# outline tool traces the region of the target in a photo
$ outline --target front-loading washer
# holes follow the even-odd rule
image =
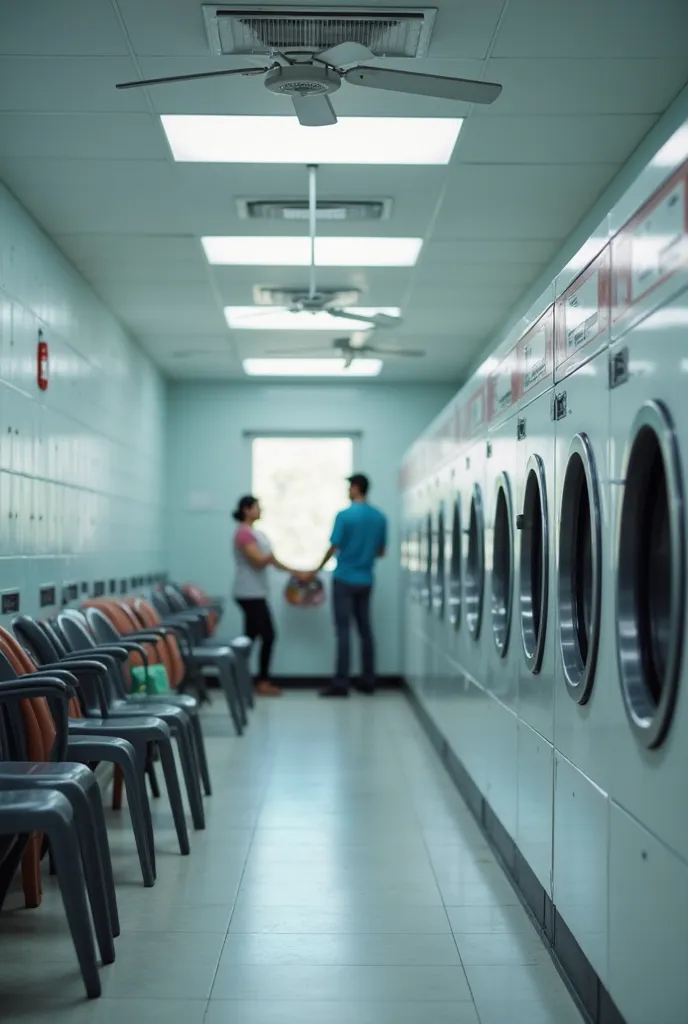
[[[484,687],[487,661],[486,639],[489,635],[486,626],[487,611],[485,549],[486,512],[485,504],[486,425],[485,388],[483,384],[465,403],[465,436],[471,439],[462,459],[463,467],[462,504],[465,510],[463,530],[463,616],[465,629],[461,632],[460,659],[466,672],[473,681]]]
[[[551,397],[555,444],[555,518],[557,526],[555,545],[556,573],[555,737],[557,749],[602,790],[608,789],[609,759],[606,738],[609,725],[609,687],[604,684],[612,672],[611,597],[608,587],[603,588],[603,556],[610,534],[608,489],[609,405],[608,371],[610,259],[607,246],[557,299],[555,306],[555,386]]]
[[[688,601],[686,593],[686,556],[688,451],[688,163],[649,200],[619,234],[614,245],[614,338],[610,352],[612,513],[616,540],[607,560],[607,571],[615,586],[615,673],[611,798],[688,862],[688,819],[686,797],[688,774]],[[647,270],[647,239],[658,222],[666,245],[660,261]]]

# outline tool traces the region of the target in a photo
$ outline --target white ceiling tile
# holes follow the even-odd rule
[[[111,112],[148,111],[145,94],[140,90],[116,91],[115,82],[136,78],[135,65],[131,59],[124,57],[8,57],[0,59],[0,110],[11,111],[56,112],[89,112],[96,111]]]
[[[688,76],[685,58],[632,59],[586,59],[566,60],[539,57],[531,59],[494,58],[489,61],[486,78],[503,84],[503,90],[495,103],[476,111],[476,116],[547,114],[558,116],[581,114],[661,114],[684,84]]]
[[[413,310],[441,310],[445,320],[451,323],[456,308],[470,308],[476,311],[498,307],[504,314],[516,302],[537,274],[529,278],[525,285],[518,281],[510,283],[503,278],[498,268],[493,271],[492,281],[486,280],[479,285],[465,278],[460,267],[456,267],[453,281],[442,283],[414,283],[410,295]]]
[[[166,282],[111,281],[101,286],[101,293],[109,301],[121,308],[136,309],[149,306],[163,310],[178,310],[186,307],[198,309],[204,305],[214,306],[214,296],[209,282]]]
[[[161,161],[55,161],[48,165],[40,161],[22,160],[0,161],[0,174],[15,194],[31,211],[46,231],[56,234],[132,232],[138,230],[144,233],[184,232],[186,217],[177,197],[173,166]]]
[[[495,239],[479,237],[449,241],[439,241],[433,238],[425,243],[417,267],[423,269],[440,265],[444,268],[458,264],[470,263],[494,266],[499,269],[502,264],[517,264],[521,262],[542,264],[554,255],[556,248],[556,241],[547,239],[515,240],[503,236]]]
[[[0,7],[0,54],[45,55],[112,55],[129,53],[126,40],[110,0],[10,0],[6,0]]]
[[[118,302],[117,309],[118,315],[137,337],[155,332],[168,332],[172,335],[191,336],[220,331],[223,320],[222,313],[209,302],[194,304],[167,304],[156,306],[147,300],[147,303],[130,305],[126,302]]]
[[[488,289],[494,294],[495,288],[514,287],[522,293],[543,269],[544,261],[536,262],[498,262],[446,261],[433,260],[433,262],[422,261],[414,270],[412,279],[413,287],[433,286],[439,289],[455,285],[458,280],[464,285]],[[448,245],[452,243],[440,243]]]
[[[108,263],[133,263],[137,264],[158,263],[164,260],[171,264],[183,264],[203,256],[202,247],[199,239],[192,235],[180,234],[127,234],[123,233],[75,234],[56,234],[55,239],[58,245],[71,257],[78,261],[102,260]]]
[[[620,163],[625,160],[656,121],[656,115],[635,115],[539,116],[516,116],[470,117],[463,126],[456,150],[455,159],[462,163],[511,163],[542,164]]]
[[[546,52],[554,57],[677,57],[685,59],[688,30],[688,4],[683,0],[655,0],[650,4],[642,0],[577,0],[572,4],[555,3],[550,0],[513,0],[506,6],[493,53],[498,57],[537,57]]]
[[[447,190],[433,233],[434,240],[448,240],[464,237],[527,239],[562,239],[570,232],[617,170],[617,165],[593,164],[580,166],[464,165],[458,167]]]
[[[155,115],[139,113],[107,114],[92,113],[74,114],[37,114],[25,113],[0,113],[0,135],[3,158],[30,158],[88,160],[126,159],[130,160],[151,159],[168,159],[169,151],[160,121]]]

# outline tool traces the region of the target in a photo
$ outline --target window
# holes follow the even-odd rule
[[[276,556],[287,565],[299,569],[310,569],[317,565],[327,550],[334,517],[347,503],[347,477],[353,473],[353,440],[349,437],[257,437],[252,440],[252,492],[260,499],[262,510],[261,528],[269,538]]]

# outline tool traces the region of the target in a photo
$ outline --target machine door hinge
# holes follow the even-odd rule
[[[552,419],[558,421],[566,417],[567,413],[567,395],[566,391],[563,391],[558,394],[554,394],[552,405]]]
[[[492,457],[492,443],[493,442],[489,441],[486,444],[486,456],[488,459]]]
[[[523,418],[517,418],[516,431],[517,440],[521,440],[525,439],[526,435],[526,421],[525,417]]]
[[[469,471],[471,462],[469,456],[467,456],[465,460],[465,467],[467,471],[468,469]]]
[[[627,382],[629,378],[628,351],[626,346],[611,355],[609,361],[609,388],[613,389]]]

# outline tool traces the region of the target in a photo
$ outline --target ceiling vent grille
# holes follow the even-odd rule
[[[436,14],[435,8],[410,8],[404,9],[365,7],[350,7],[342,10],[334,7],[291,8],[273,5],[262,5],[251,10],[214,5],[202,5],[211,52],[220,55],[247,55],[278,51],[290,53],[312,53],[321,51],[344,42],[357,42],[369,48],[377,57],[422,57],[426,55]]]
[[[317,221],[344,222],[378,221],[389,218],[391,210],[391,199],[380,200],[318,200],[316,208],[316,217]],[[306,222],[310,213],[307,200],[276,200],[238,199],[237,204],[238,214],[241,219],[256,220],[278,220],[290,222]]]
[[[285,307],[289,308],[307,298],[308,294],[307,289],[301,288],[279,287],[255,284],[253,288],[253,301],[255,305]],[[357,289],[343,288],[341,289],[318,289],[318,297],[322,304],[334,306],[341,308],[350,308],[356,306],[360,299],[362,293]]]

